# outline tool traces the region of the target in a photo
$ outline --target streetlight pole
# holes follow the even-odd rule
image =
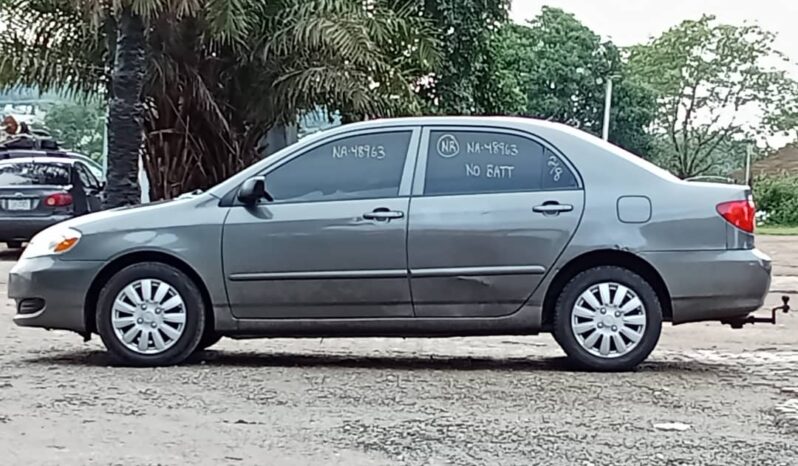
[[[609,132],[610,116],[611,104],[613,88],[613,80],[614,76],[607,77],[607,83],[605,97],[604,115],[603,126],[603,139],[608,142]]]

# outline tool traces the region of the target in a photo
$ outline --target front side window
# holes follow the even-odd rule
[[[506,133],[486,131],[431,131],[429,140],[424,195],[447,195],[572,189],[577,187],[576,178],[561,158],[536,141],[524,137]]]
[[[323,144],[304,153],[282,165],[266,175],[266,189],[276,202],[311,202],[396,197],[398,193],[412,132],[408,130],[366,134],[347,137]]]

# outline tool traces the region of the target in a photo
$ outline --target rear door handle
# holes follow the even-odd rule
[[[573,210],[573,205],[567,204],[562,204],[554,202],[550,203],[548,202],[541,205],[534,206],[533,209],[534,212],[546,214],[558,214],[564,212],[569,212]]]
[[[363,214],[363,219],[383,221],[394,219],[399,219],[404,217],[404,212],[396,211],[380,208],[373,211]]]

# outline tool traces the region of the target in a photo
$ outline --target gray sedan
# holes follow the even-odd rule
[[[36,236],[10,274],[8,295],[17,301],[17,325],[72,330],[87,338],[96,332],[117,362],[133,365],[173,365],[222,338],[399,336],[432,337],[552,333],[575,366],[596,370],[628,370],[644,360],[657,344],[663,322],[681,323],[740,319],[761,306],[770,284],[771,259],[754,248],[754,208],[749,187],[682,181],[641,159],[576,129],[541,121],[512,118],[430,117],[374,121],[344,126],[308,137],[202,193],[171,201],[87,215],[55,226]]]

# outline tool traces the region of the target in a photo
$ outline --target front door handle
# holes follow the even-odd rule
[[[404,212],[399,211],[395,211],[383,208],[378,208],[371,212],[363,214],[363,218],[370,220],[387,221],[393,219],[399,219],[404,217]]]
[[[549,214],[558,214],[564,212],[569,212],[573,210],[573,205],[567,204],[561,204],[557,202],[546,202],[545,204],[539,205],[533,207],[533,211],[538,213]]]

